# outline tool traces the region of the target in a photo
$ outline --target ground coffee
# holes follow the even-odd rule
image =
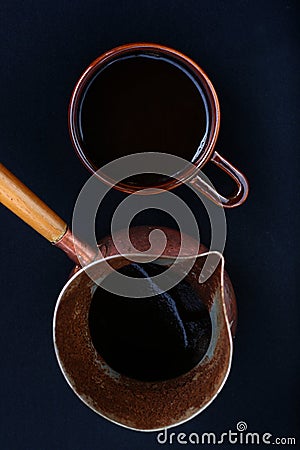
[[[131,298],[119,296],[108,292],[99,286],[96,290],[91,303],[89,313],[89,327],[93,344],[96,349],[109,365],[118,372],[132,378],[144,381],[153,381],[164,380],[178,376],[192,369],[202,358],[206,352],[211,338],[211,324],[209,312],[190,284],[185,279],[167,292],[147,298]],[[131,264],[123,267],[120,272],[126,276],[146,278],[152,284],[151,289],[158,292],[160,291],[151,278],[165,270],[161,265],[149,264]]]

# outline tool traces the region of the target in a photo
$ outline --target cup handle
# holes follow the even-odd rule
[[[207,182],[197,175],[189,182],[203,193],[207,197],[215,203],[223,207],[228,208],[232,208],[241,205],[246,199],[248,195],[249,189],[248,182],[245,176],[228,161],[218,153],[214,152],[211,158],[212,162],[226,173],[236,182],[237,188],[234,193],[230,197],[226,197],[219,193],[211,186]]]

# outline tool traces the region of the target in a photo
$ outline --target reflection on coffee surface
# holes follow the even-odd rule
[[[168,153],[179,156],[189,161],[195,160],[200,150],[201,142],[205,142],[208,126],[208,108],[203,91],[193,76],[175,62],[164,57],[144,54],[138,54],[124,57],[110,63],[94,76],[88,86],[79,109],[79,119],[81,139],[86,156],[92,165],[97,169],[115,159],[129,154],[141,152],[159,152]],[[132,177],[125,182],[137,185],[153,185],[166,181],[166,177],[155,175],[150,176],[145,174]]]
[[[211,337],[211,324],[209,312],[190,284],[185,279],[167,292],[147,298],[129,298],[110,293],[100,287],[97,288],[92,300],[89,313],[89,326],[93,345],[109,366],[118,372],[129,377],[145,381],[153,381],[164,380],[178,376],[190,370],[200,361],[207,351]],[[121,273],[127,276],[147,279],[153,292],[159,292],[158,287],[151,278],[165,270],[161,266],[152,263],[142,264],[133,263],[120,269]]]

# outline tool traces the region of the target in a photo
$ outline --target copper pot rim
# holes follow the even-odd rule
[[[72,390],[81,401],[92,410],[103,418],[115,424],[134,431],[151,432],[155,432],[181,425],[197,416],[201,413],[214,401],[221,391],[230,373],[232,363],[233,347],[233,340],[230,328],[224,295],[224,286],[225,260],[222,254],[216,251],[210,251],[198,254],[196,258],[208,257],[211,253],[220,257],[220,284],[222,308],[226,329],[226,333],[229,343],[229,357],[227,366],[221,382],[213,396],[201,407],[196,411],[175,423],[153,428],[140,428],[128,425],[112,418],[95,407],[94,408],[86,397],[82,394],[78,393],[67,373],[60,358],[59,351],[56,340],[56,329],[58,309],[66,291],[74,281],[76,279],[85,272],[86,268],[95,266],[103,260],[97,260],[75,272],[62,289],[57,300],[53,317],[53,341],[55,353],[58,363],[64,377]],[[133,253],[121,255],[120,254],[108,256],[102,259],[109,260],[124,258],[128,257],[133,258]],[[183,376],[187,375],[199,367],[208,354],[209,349],[196,366]],[[136,380],[132,380],[122,375],[123,378],[138,384],[147,384],[149,383]],[[176,257],[161,255],[160,259],[170,260]],[[167,380],[154,383],[162,385],[172,380]],[[188,259],[193,258],[190,256],[184,256],[179,258]],[[180,379],[182,375],[175,378]]]

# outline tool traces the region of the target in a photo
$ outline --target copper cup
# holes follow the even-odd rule
[[[200,86],[205,96],[209,109],[209,121],[207,137],[196,160],[192,162],[193,166],[182,170],[180,174],[176,174],[176,179],[172,178],[154,187],[156,188],[170,190],[187,181],[216,203],[224,207],[230,208],[240,205],[246,200],[248,193],[248,183],[246,177],[226,159],[215,150],[220,126],[220,107],[216,92],[210,80],[203,70],[190,58],[176,50],[161,45],[150,43],[132,43],[117,47],[105,53],[92,62],[80,77],[75,87],[70,101],[68,119],[71,141],[81,161],[93,174],[96,170],[99,178],[107,184],[127,193],[133,193],[145,187],[120,182],[114,184],[111,178],[97,167],[87,158],[87,151],[80,135],[80,125],[79,112],[82,101],[89,85],[94,76],[109,64],[127,55],[146,54],[166,57],[192,76]],[[236,189],[232,195],[227,197],[217,192],[199,176],[199,172],[209,160],[231,177],[235,183]],[[150,188],[147,193],[152,193]]]

